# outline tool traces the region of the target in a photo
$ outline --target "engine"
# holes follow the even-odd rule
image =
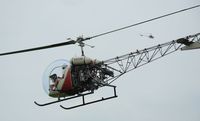
[[[71,71],[73,83],[73,87],[80,93],[88,90],[92,90],[92,91],[97,89],[100,87],[104,86],[107,82],[104,80],[110,76],[114,76],[112,71],[108,70],[107,68],[103,67],[103,64],[99,61],[95,59],[96,60],[93,60],[87,57],[83,56],[82,57],[72,58],[71,61]]]

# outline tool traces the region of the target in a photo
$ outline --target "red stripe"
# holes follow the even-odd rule
[[[62,87],[62,91],[67,91],[72,89],[72,83],[71,74],[71,70],[70,67],[67,71],[67,73],[64,83]]]

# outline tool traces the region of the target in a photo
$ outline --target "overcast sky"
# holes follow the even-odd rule
[[[123,120],[142,121],[200,121],[200,81],[199,74],[200,50],[186,51],[179,51],[133,71],[121,77],[114,83],[117,87],[118,98],[95,104],[67,111],[60,108],[58,104],[45,107],[38,107],[33,103],[35,100],[42,103],[53,100],[46,95],[42,87],[42,75],[47,66],[52,62],[58,59],[65,59],[70,60],[71,57],[80,56],[80,48],[75,45],[14,55],[0,57],[0,93],[1,97],[0,104],[0,120],[3,121],[96,121],[119,121]],[[66,38],[75,38],[82,35],[85,37],[92,36],[104,32],[162,15],[185,8],[200,4],[200,0],[101,0],[6,0],[0,0],[0,53],[16,50],[52,44],[66,41]],[[183,37],[192,34],[199,33],[200,8],[198,8],[178,14],[125,30],[104,36],[86,42],[96,47],[93,49],[86,47],[85,52],[88,57],[104,60],[128,53],[137,49],[141,49]],[[146,37],[141,37],[140,34],[149,34],[150,32],[154,35],[156,39],[150,39]],[[105,93],[103,88],[94,93]],[[70,104],[67,102],[63,102],[64,107]],[[71,104],[77,104],[78,100],[69,103]],[[95,98],[100,98],[96,94]]]

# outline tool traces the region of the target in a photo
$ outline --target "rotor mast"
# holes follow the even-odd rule
[[[76,43],[79,43],[79,45],[81,48],[81,52],[82,56],[85,56],[84,49],[85,46],[87,46],[91,48],[92,48],[96,47],[88,44],[85,44],[83,41],[91,39],[92,38],[87,37],[89,38],[84,38],[81,36],[77,38]]]
[[[82,37],[78,37],[77,39],[77,43],[79,43],[79,45],[81,48],[81,52],[82,56],[85,56],[84,51],[84,49],[83,49],[85,45],[84,42],[83,44],[84,38]]]

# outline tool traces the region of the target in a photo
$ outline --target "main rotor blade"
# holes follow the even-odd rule
[[[113,30],[109,31],[99,34],[95,35],[89,38],[91,39],[102,36],[113,33],[119,31],[130,28],[136,26],[146,23],[148,23],[152,21],[166,17],[179,13],[190,10],[191,9],[197,8],[200,7],[200,3],[199,5],[197,5],[187,8],[176,11],[163,15],[156,17],[143,21],[130,25],[123,27]]]
[[[66,45],[74,44],[77,42],[73,40],[69,40],[71,41],[59,43],[45,46],[32,48],[28,49],[21,50],[9,52],[3,53],[0,54],[0,56],[9,55],[14,54],[27,52],[40,50],[45,49],[58,47]]]

